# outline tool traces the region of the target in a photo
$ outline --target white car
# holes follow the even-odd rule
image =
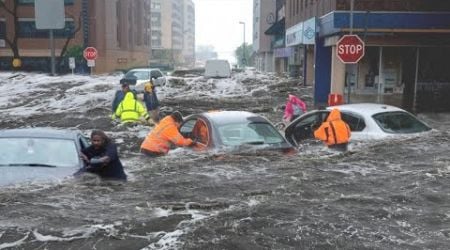
[[[135,80],[136,82],[135,86],[130,86],[130,87],[135,89],[138,93],[142,93],[144,90],[144,84],[150,80],[152,78],[156,79],[154,81],[155,86],[164,86],[166,83],[166,79],[164,75],[159,69],[155,68],[135,68],[137,69],[132,69],[127,72],[124,76],[123,79],[131,80]]]
[[[382,104],[362,103],[360,104],[347,104],[335,106],[330,106],[323,110],[315,110],[306,113],[297,118],[288,125],[285,130],[285,137],[292,145],[297,145],[302,141],[307,139],[314,138],[313,132],[328,116],[331,110],[335,108],[341,111],[342,118],[349,126],[351,130],[351,141],[359,141],[383,139],[389,137],[408,134],[413,134],[431,131],[430,127],[405,110],[393,106]]]

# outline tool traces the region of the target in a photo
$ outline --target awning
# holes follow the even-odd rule
[[[279,35],[284,33],[285,25],[285,18],[282,18],[282,19],[276,22],[267,29],[264,33],[264,34],[269,35]]]

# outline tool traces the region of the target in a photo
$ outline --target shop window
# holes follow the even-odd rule
[[[21,5],[34,5],[35,0],[18,0],[18,3]],[[64,0],[64,4],[67,5],[72,5],[74,4],[74,0]]]

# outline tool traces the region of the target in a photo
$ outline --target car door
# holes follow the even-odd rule
[[[314,129],[318,128],[327,117],[330,111],[324,110],[320,110],[318,111],[314,111],[306,114],[295,120],[286,128],[285,133],[285,137],[292,145],[297,146],[303,141],[314,138]]]
[[[347,123],[350,128],[351,132],[351,135],[350,140],[353,141],[358,141],[367,140],[368,138],[368,134],[366,130],[366,125],[365,121],[363,117],[357,114],[350,112],[345,111],[341,112],[341,117],[343,121]]]
[[[212,143],[211,132],[207,123],[204,119],[196,117],[187,118],[185,122],[180,126],[180,132],[185,138],[189,138],[197,142],[195,149],[198,150],[203,150],[209,147]]]

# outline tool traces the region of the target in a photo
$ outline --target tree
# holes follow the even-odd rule
[[[70,42],[81,29],[82,25],[82,23],[81,12],[79,17],[77,25],[74,29],[73,33],[68,35],[64,44],[61,50],[61,52],[56,64],[58,69],[61,70],[62,64],[64,59],[66,59],[66,53],[68,49],[68,44],[69,46]],[[74,20],[73,16],[69,15],[66,12],[66,17],[67,15],[73,19]],[[82,49],[81,51],[81,56],[82,54]]]
[[[247,44],[247,42],[245,45],[243,44],[236,49],[235,52],[235,56],[237,60],[239,68],[240,67],[247,66],[251,65],[250,59],[252,52],[253,48],[251,44]]]
[[[10,6],[6,6],[5,1],[0,1],[0,9],[4,9],[6,13],[12,16],[13,17],[14,31],[14,32],[11,37],[6,34],[5,39],[6,42],[10,48],[13,54],[13,61],[14,62],[14,60],[20,60],[20,57],[18,45],[19,24],[18,15],[18,0],[8,1],[12,4]],[[17,65],[13,63],[13,67],[14,68],[18,69],[22,65]]]

